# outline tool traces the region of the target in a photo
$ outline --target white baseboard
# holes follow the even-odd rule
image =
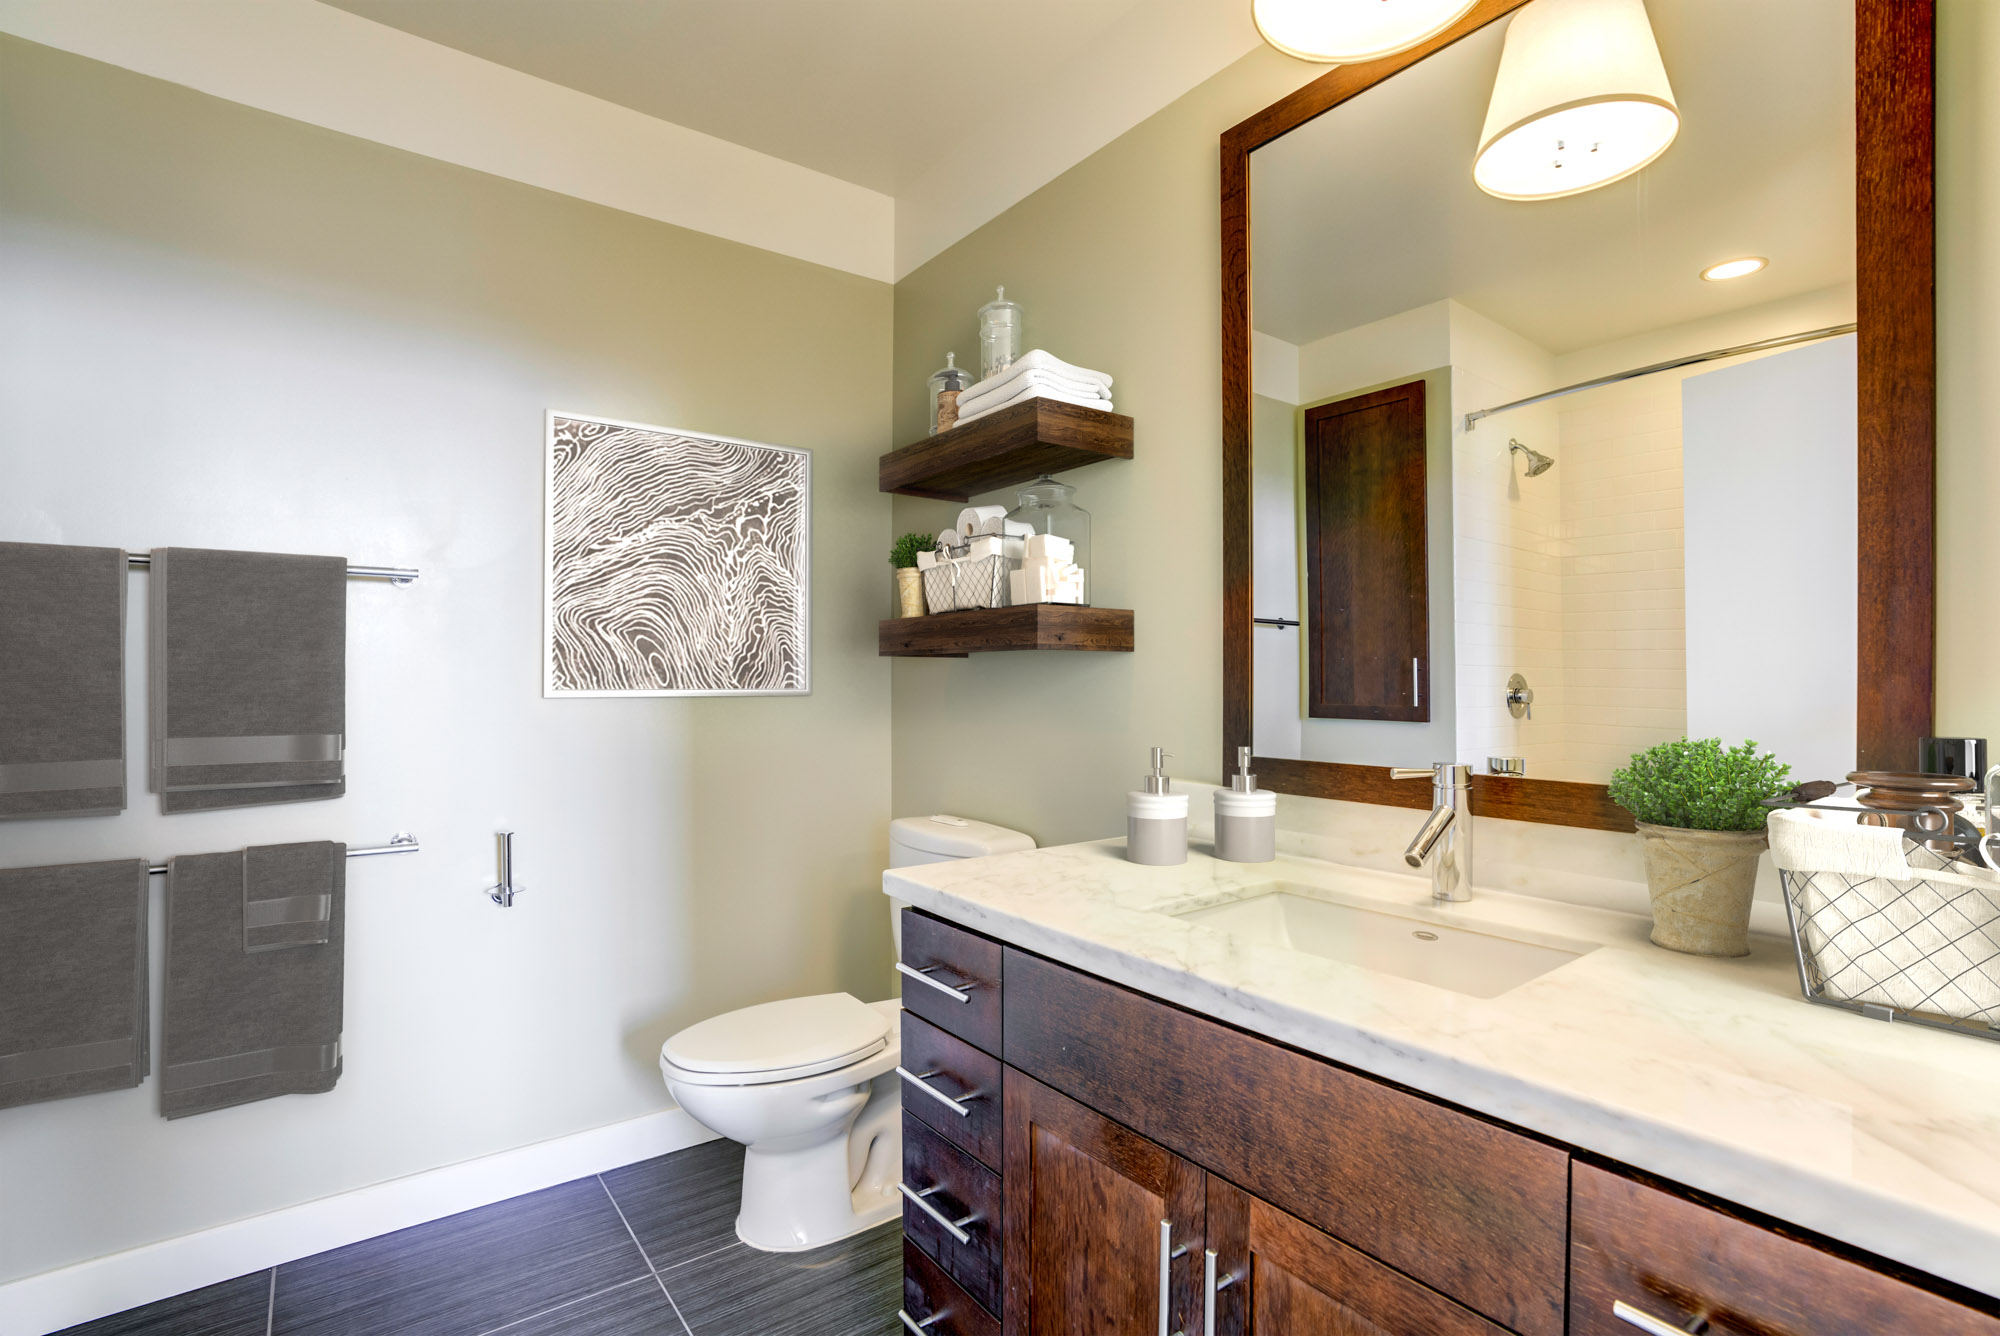
[[[0,1336],[35,1336],[341,1246],[712,1140],[715,1135],[677,1107],[660,1112],[431,1170],[136,1248],[0,1285]]]

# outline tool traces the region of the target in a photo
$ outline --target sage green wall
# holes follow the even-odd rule
[[[0,1112],[0,1281],[669,1106],[656,1053],[673,1030],[732,1007],[803,993],[888,994],[889,926],[880,889],[889,812],[889,668],[874,652],[890,517],[874,465],[889,436],[891,287],[277,117],[51,49],[0,37],[0,539],[147,547],[161,543],[333,553],[423,569],[413,588],[349,587],[349,795],[335,802],[161,817],[132,747],[132,810],[115,818],[0,823],[0,866],[187,853],[314,837],[373,844],[407,828],[423,839],[421,854],[356,864],[348,881],[346,1072],[334,1093],[269,1101],[169,1123],[156,1114],[158,1086]],[[544,412],[553,407],[813,449],[813,693],[795,698],[542,700],[538,675]],[[514,827],[526,897],[505,912],[485,900],[497,828]],[[144,574],[131,576],[129,736],[143,738]]]
[[[896,286],[896,423],[899,442],[922,435],[925,376],[954,348],[967,363],[976,352],[973,312],[999,282],[1027,308],[1029,344],[1116,375],[1118,409],[1136,417],[1136,460],[1078,471],[1070,479],[1096,520],[1093,598],[1137,610],[1135,655],[982,655],[965,660],[899,661],[895,669],[894,797],[897,811],[958,811],[1022,828],[1047,843],[1121,833],[1123,793],[1143,770],[1144,748],[1157,742],[1178,753],[1180,774],[1220,780],[1220,455],[1217,136],[1224,128],[1315,77],[1320,70],[1259,50],[1205,83],[910,275]],[[1988,0],[1941,0],[1938,13],[1939,569],[1939,730],[1990,737],[2000,757],[2000,617],[1989,612],[1997,562],[1989,551],[2000,510],[2000,113],[2000,5]],[[896,530],[942,527],[953,508],[898,498]]]
[[[1027,345],[1114,375],[1116,409],[1135,418],[1135,459],[1081,469],[1068,477],[1093,519],[1092,602],[1136,610],[1135,654],[984,654],[961,660],[897,660],[894,669],[894,802],[898,812],[959,812],[1025,830],[1045,844],[1123,834],[1124,794],[1137,786],[1150,744],[1175,752],[1172,772],[1209,781],[1221,780],[1220,639],[1219,134],[1321,71],[1261,49],[1200,86],[896,284],[895,422],[900,443],[924,435],[926,377],[955,349],[962,365],[976,362],[976,309],[1000,283],[1025,307]],[[955,505],[897,498],[895,530],[938,530],[956,514]]]

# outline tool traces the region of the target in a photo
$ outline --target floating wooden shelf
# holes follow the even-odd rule
[[[1133,420],[1127,416],[1039,397],[1017,404],[882,456],[879,463],[880,491],[964,502],[972,496],[1107,459],[1130,459],[1133,455]]]
[[[886,620],[879,623],[879,653],[883,656],[924,657],[964,657],[973,652],[1035,650],[1132,652],[1134,645],[1134,614],[1132,610],[1041,604],[995,609],[957,611],[912,618]]]

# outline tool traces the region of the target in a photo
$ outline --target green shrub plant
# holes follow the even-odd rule
[[[1787,791],[1790,768],[1748,739],[1736,748],[1724,749],[1720,738],[1684,739],[1659,744],[1632,756],[1628,765],[1614,772],[1609,788],[1610,798],[1641,822],[1660,826],[1713,831],[1747,831],[1763,829],[1770,811],[1760,803]]]

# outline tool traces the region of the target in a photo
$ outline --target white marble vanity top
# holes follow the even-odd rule
[[[883,889],[941,917],[1192,1010],[1727,1199],[1992,1295],[2000,1295],[2000,1043],[1865,1019],[1802,1001],[1788,939],[1757,936],[1750,958],[1706,961],[1651,946],[1644,917],[1482,889],[1470,903],[1432,909],[1427,879],[1286,856],[1267,864],[1226,863],[1194,850],[1182,867],[1143,867],[1125,861],[1120,840],[890,870]],[[1243,945],[1214,929],[1167,916],[1274,882],[1457,926],[1599,944],[1596,950],[1488,1000],[1273,946]]]

